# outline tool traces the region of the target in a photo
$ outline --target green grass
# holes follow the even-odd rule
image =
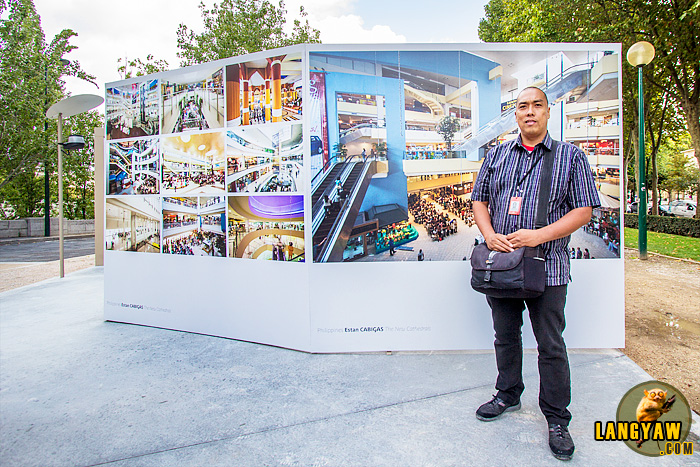
[[[700,238],[695,238],[647,231],[647,251],[674,257],[700,261]],[[625,243],[625,247],[638,249],[638,229],[624,228]]]

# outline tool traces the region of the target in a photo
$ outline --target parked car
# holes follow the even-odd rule
[[[659,205],[659,215],[661,216],[676,217],[676,215],[671,212],[668,205]],[[636,201],[629,204],[628,212],[634,213],[638,213],[638,202]],[[648,214],[652,214],[652,206],[648,206]]]
[[[694,201],[684,200],[675,200],[670,203],[669,208],[670,212],[677,216],[684,217],[694,217],[697,212],[697,206]]]
[[[672,217],[676,217],[676,215],[671,212],[669,206],[670,205],[659,205],[659,215],[662,216]]]

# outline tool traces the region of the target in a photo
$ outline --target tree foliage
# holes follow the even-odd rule
[[[94,77],[84,72],[78,62],[64,63],[62,58],[76,47],[70,44],[71,37],[78,35],[70,29],[63,30],[47,43],[40,23],[40,19],[31,0],[5,0],[0,3],[0,65],[0,175],[0,201],[3,217],[34,216],[43,213],[43,175],[45,166],[51,172],[55,170],[56,148],[56,123],[45,118],[46,109],[65,96],[64,84],[61,75],[71,75],[94,83]]]
[[[184,24],[180,24],[177,34],[178,57],[182,59],[181,66],[186,66],[293,44],[319,42],[320,32],[309,25],[306,12],[300,6],[300,19],[294,19],[291,35],[285,31],[287,13],[284,2],[280,0],[277,6],[268,0],[224,0],[219,4],[214,4],[211,9],[207,8],[202,1],[199,6],[204,24],[204,32],[196,33]]]
[[[694,192],[697,190],[698,170],[682,152],[691,147],[691,141],[689,133],[685,132],[674,138],[668,138],[659,150],[660,189],[667,192],[671,198],[685,192]]]
[[[138,58],[130,60],[120,58],[116,61],[119,65],[117,70],[124,80],[135,76],[142,76],[169,70],[169,65],[167,61],[162,59],[156,59],[151,53],[146,56],[145,62]]]
[[[94,219],[94,161],[95,157],[94,134],[95,128],[104,127],[104,118],[96,111],[90,111],[72,117],[65,122],[64,129],[64,135],[71,134],[79,134],[84,136],[86,145],[82,150],[64,151],[63,155],[64,161],[64,216],[69,219]],[[51,193],[57,193],[57,176],[51,181],[56,187]]]
[[[482,41],[489,42],[562,42],[575,40],[576,28],[571,29],[569,21],[561,22],[564,17],[571,16],[577,12],[570,8],[568,2],[560,2],[553,0],[534,0],[530,1],[518,0],[492,0],[484,6],[485,16],[480,22],[478,32]]]
[[[452,142],[454,138],[455,133],[458,132],[461,127],[460,121],[457,117],[453,117],[448,115],[442,118],[438,123],[436,127],[437,134],[440,134],[447,145],[447,150],[451,151],[452,146]]]

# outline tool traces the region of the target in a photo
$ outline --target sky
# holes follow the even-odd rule
[[[101,0],[33,0],[48,43],[62,29],[71,28],[79,35],[70,41],[78,48],[64,57],[79,62],[84,71],[97,77],[98,89],[93,85],[71,77],[66,78],[67,88],[71,94],[93,93],[103,96],[105,83],[123,79],[117,71],[119,58],[145,58],[148,53],[167,61],[171,69],[180,68],[180,61],[177,57],[176,32],[179,24],[183,23],[196,32],[202,32],[202,23],[198,0],[173,1],[169,0],[122,0],[118,2]],[[487,0],[444,0],[439,3],[391,0],[286,0],[285,5],[288,12],[287,24],[291,24],[301,5],[305,7],[310,25],[320,30],[322,43],[368,43],[479,42],[477,29]],[[214,0],[204,0],[205,5],[212,6]]]

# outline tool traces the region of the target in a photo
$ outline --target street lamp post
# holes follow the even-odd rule
[[[62,143],[63,135],[62,137],[63,118],[74,116],[92,109],[102,103],[104,99],[99,96],[87,94],[81,94],[64,99],[52,105],[46,112],[46,118],[58,118],[58,136],[57,140],[58,154],[58,182],[59,204],[59,277],[64,278],[64,241],[63,218],[63,167],[62,148],[64,147],[69,150],[74,149],[84,146],[84,140],[81,146],[78,138],[70,137],[67,143]],[[100,157],[103,155],[95,155]]]
[[[638,246],[640,259],[646,260],[648,258],[647,251],[647,195],[645,182],[644,113],[643,72],[643,67],[651,62],[655,55],[655,49],[651,43],[644,41],[640,41],[631,46],[628,50],[627,55],[628,62],[633,66],[638,68],[639,131],[639,167],[638,172],[639,186],[638,197],[639,195],[638,210]]]

